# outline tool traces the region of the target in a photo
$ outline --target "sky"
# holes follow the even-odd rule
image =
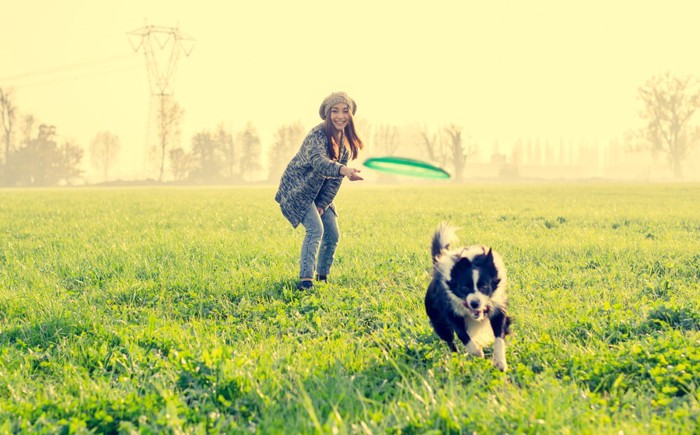
[[[296,0],[220,1],[124,0],[117,2],[69,0],[2,0],[3,21],[0,27],[0,87],[14,89],[15,102],[21,112],[33,114],[40,122],[56,126],[59,135],[86,147],[98,131],[109,131],[119,136],[125,156],[139,156],[145,145],[151,94],[144,52],[135,51],[128,33],[148,25],[176,28],[193,40],[190,54],[180,54],[173,80],[174,97],[185,111],[181,137],[186,147],[194,133],[222,125],[236,132],[252,122],[265,144],[271,141],[276,127],[298,121],[308,130],[320,121],[317,108],[324,97],[334,91],[345,90],[358,104],[357,116],[375,124],[418,124],[430,129],[450,124],[460,125],[475,142],[490,147],[496,142],[506,148],[519,139],[607,142],[640,125],[638,88],[653,76],[666,73],[700,75],[700,26],[696,25],[700,4],[695,1],[596,0],[578,1],[457,1],[435,0],[428,2],[361,0],[338,2]]]

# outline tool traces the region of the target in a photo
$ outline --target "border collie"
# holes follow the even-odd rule
[[[482,347],[494,343],[493,358],[493,365],[504,373],[507,369],[505,337],[509,334],[511,320],[507,315],[506,270],[500,255],[490,248],[479,246],[457,247],[458,240],[455,233],[455,228],[443,222],[437,228],[433,236],[431,249],[433,265],[433,276],[425,297],[425,308],[435,333],[446,342],[453,352],[457,351],[454,339],[454,333],[464,343],[469,354],[484,358]]]

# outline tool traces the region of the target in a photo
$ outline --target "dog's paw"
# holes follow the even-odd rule
[[[494,343],[493,362],[494,366],[503,372],[506,372],[508,367],[506,360],[505,349],[505,341],[501,338],[497,338]]]
[[[484,357],[484,353],[482,349],[472,341],[471,341],[467,344],[466,349],[467,353],[470,355],[483,358]]]
[[[503,372],[506,372],[508,368],[508,365],[505,359],[506,358],[501,359],[497,358],[494,354],[493,362],[494,366],[498,369]]]

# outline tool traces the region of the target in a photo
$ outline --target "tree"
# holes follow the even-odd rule
[[[10,155],[6,164],[6,180],[9,185],[30,186],[49,186],[58,184],[61,179],[61,170],[64,160],[63,156],[57,145],[55,137],[56,127],[43,124],[39,126],[39,130],[36,138],[31,139]]]
[[[208,182],[217,181],[221,179],[221,173],[224,165],[223,152],[221,145],[218,141],[216,136],[207,131],[203,131],[196,134],[192,139],[192,155],[191,159],[192,167],[189,177],[194,180]]]
[[[394,155],[399,146],[399,141],[400,135],[398,127],[394,125],[384,124],[380,124],[376,126],[373,143],[375,147],[375,153],[384,156],[390,156]],[[390,183],[397,179],[394,174],[378,173],[376,181],[382,183]]]
[[[9,156],[13,149],[13,131],[17,114],[17,109],[14,103],[13,90],[4,90],[0,86],[0,123],[2,127],[3,148],[3,161],[7,162]]]
[[[108,181],[110,168],[114,165],[120,150],[120,144],[119,137],[107,131],[103,131],[98,133],[92,140],[90,144],[90,153],[91,161],[102,173],[104,181]]]
[[[191,156],[181,147],[176,147],[178,148],[171,149],[169,153],[169,157],[171,165],[171,171],[175,180],[178,181],[183,181],[188,175],[192,167]]]
[[[446,136],[448,154],[454,168],[454,181],[460,181],[463,179],[465,163],[468,157],[475,153],[474,147],[463,143],[462,134],[462,128],[450,123],[444,130],[443,130]]]
[[[28,114],[20,118],[21,122],[20,126],[21,130],[20,148],[16,149],[10,149],[5,159],[4,172],[2,182],[7,185],[15,185],[19,184],[30,185],[25,179],[27,172],[24,167],[31,164],[31,159],[29,150],[25,149],[32,140],[32,132],[36,123],[35,116]]]
[[[666,154],[675,177],[679,179],[683,178],[682,169],[682,163],[689,155],[700,139],[700,128],[691,123],[693,116],[700,106],[700,84],[696,78],[689,76],[675,76],[667,74],[653,77],[639,88],[639,96],[644,104],[644,108],[640,115],[642,119],[646,122],[646,126],[632,135],[632,148],[637,151],[646,150],[651,151],[652,155],[660,153]]]
[[[29,142],[24,149],[28,155],[33,157],[32,161],[28,162],[27,167],[28,180],[30,185],[43,186],[48,186],[57,184],[60,179],[59,173],[61,161],[61,156],[58,150],[55,136],[56,134],[56,127],[43,124],[39,126],[37,137]]]
[[[55,126],[41,124],[38,129],[37,136],[23,143],[21,147],[11,153],[6,164],[5,181],[8,185],[23,186],[53,186],[64,182],[69,184],[83,173],[79,168],[83,153],[83,149],[69,141],[59,144],[57,139]]]
[[[270,150],[269,157],[269,168],[268,181],[279,180],[288,163],[300,147],[304,137],[304,130],[302,124],[298,122],[277,128],[274,141]]]
[[[34,129],[37,122],[36,118],[32,114],[28,114],[22,117],[22,126],[21,132],[22,136],[20,140],[20,144],[25,144],[29,143],[32,139],[32,133]]]
[[[463,169],[466,158],[463,151],[461,133],[462,135],[462,128],[452,124],[451,124],[443,129],[446,136],[448,154],[450,155],[454,169],[454,181],[461,181],[463,176]]]
[[[381,154],[388,155],[393,155],[399,147],[399,130],[397,126],[381,124],[377,128],[375,135],[375,143]]]
[[[373,126],[366,118],[362,117],[356,117],[358,118],[353,118],[353,122],[355,125],[356,130],[361,139],[364,141],[364,152],[371,152],[371,144],[368,144],[367,138],[371,138],[373,135]]]
[[[64,181],[67,185],[71,185],[73,181],[84,173],[79,167],[84,153],[83,149],[76,144],[70,141],[65,141],[62,146],[58,147],[58,151],[60,156],[60,162],[58,172],[59,180]]]
[[[180,136],[180,128],[184,112],[180,106],[168,95],[161,95],[159,101],[160,107],[157,113],[157,143],[152,147],[158,164],[158,181],[162,183],[165,173],[165,168],[166,156],[168,156],[168,151],[176,146]]]
[[[254,173],[262,168],[259,159],[260,159],[261,147],[260,139],[256,130],[250,122],[243,131],[239,135],[238,143],[240,144],[240,173],[242,178],[252,179]]]
[[[223,176],[230,180],[234,180],[237,153],[236,155],[235,144],[232,133],[225,128],[223,124],[220,124],[217,129],[216,135],[216,139],[223,154]]]
[[[441,141],[439,135],[435,133],[429,133],[426,127],[425,129],[419,131],[427,152],[429,160],[438,164],[439,166],[444,167],[447,162],[447,154],[444,141]]]

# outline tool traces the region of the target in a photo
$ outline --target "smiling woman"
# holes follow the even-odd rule
[[[324,99],[319,108],[319,114],[323,122],[312,129],[303,142],[300,149],[288,165],[282,177],[275,199],[280,205],[283,214],[295,228],[301,223],[307,229],[301,250],[299,289],[309,289],[313,287],[313,277],[316,272],[317,280],[326,282],[332,266],[339,236],[336,208],[333,201],[345,176],[351,181],[362,180],[357,169],[345,166],[350,159],[356,159],[364,144],[355,131],[353,116],[356,111],[356,102],[343,92],[334,92]]]

